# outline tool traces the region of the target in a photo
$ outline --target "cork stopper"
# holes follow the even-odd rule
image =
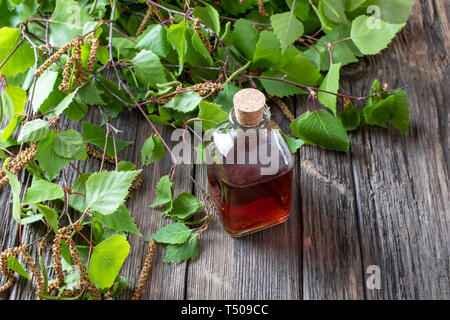
[[[236,93],[233,99],[235,114],[237,120],[242,126],[251,127],[258,125],[262,121],[264,114],[264,108],[266,100],[264,94],[260,91],[256,89],[247,88],[241,90]]]

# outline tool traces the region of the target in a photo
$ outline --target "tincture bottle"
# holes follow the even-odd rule
[[[270,118],[270,112],[266,104],[265,96],[261,91],[249,88],[238,91],[233,99],[233,107],[229,114],[229,120],[213,129],[210,133],[210,141],[207,145],[206,150],[208,186],[211,197],[225,229],[230,235],[238,237],[277,225],[287,220],[290,214],[292,197],[293,161],[291,153],[277,125]]]

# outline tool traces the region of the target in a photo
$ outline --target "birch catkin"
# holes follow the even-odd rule
[[[195,17],[193,27],[196,32],[197,32],[208,51],[209,52],[213,51],[213,47],[206,36],[202,33],[200,26],[200,19]]]
[[[161,12],[160,12],[159,8],[152,4],[149,4],[149,6],[150,6],[160,22],[163,22],[165,19]]]
[[[66,63],[64,67],[63,74],[63,79],[58,88],[61,92],[67,92],[69,89],[69,84],[70,78],[72,71],[73,65],[76,64],[76,69],[80,72],[75,72],[73,82],[76,85],[78,81],[79,73],[82,72],[81,53],[81,46],[83,42],[83,37],[78,36],[72,40],[71,45],[75,48],[73,54],[69,58]]]
[[[37,148],[35,142],[31,146],[23,150],[10,161],[7,168],[11,173],[16,174],[27,164],[34,158],[37,152]],[[0,168],[0,189],[7,184],[9,180],[3,168]]]
[[[56,287],[58,290],[64,282],[62,271],[59,265],[61,261],[60,247],[62,238],[66,240],[66,243],[69,247],[70,254],[73,262],[80,274],[82,281],[82,285],[86,287],[92,296],[96,300],[101,300],[101,295],[95,285],[91,283],[86,272],[82,263],[82,260],[78,252],[76,245],[71,236],[68,227],[63,227],[58,232],[57,238],[55,237],[53,248],[53,259],[55,268],[55,272],[57,272],[58,284]],[[74,226],[75,229],[78,226]],[[56,271],[57,267],[58,271]],[[56,267],[55,262],[57,265]]]
[[[89,76],[93,71],[96,61],[99,45],[99,41],[97,37],[93,36],[92,36],[89,40],[91,44],[90,54],[88,59],[86,71],[86,75]]]
[[[265,16],[269,16],[269,15],[265,9],[264,6],[264,0],[258,0],[258,8],[261,15]]]
[[[148,24],[150,20],[153,13],[153,9],[152,6],[148,5],[148,8],[144,17],[136,32],[136,36],[139,36],[144,31]]]
[[[35,77],[38,77],[46,70],[64,54],[68,49],[71,45],[71,41],[58,49],[58,51],[51,56],[38,68],[34,74]]]
[[[144,286],[146,281],[148,278],[150,271],[155,248],[155,242],[153,238],[151,238],[149,242],[149,244],[146,256],[143,267],[141,271],[139,279],[133,295],[132,300],[139,300],[140,297]]]
[[[42,276],[40,272],[39,268],[35,262],[34,258],[31,255],[27,249],[28,248],[24,245],[19,248],[19,249],[22,254],[34,277],[37,288],[37,293],[41,295],[45,294],[44,293],[44,285]]]
[[[55,289],[57,289],[61,288],[64,284],[65,280],[62,268],[61,242],[64,235],[65,235],[67,227],[65,227],[60,229],[59,230],[55,237],[53,241],[52,250],[53,263],[54,269],[57,279],[55,283]]]
[[[284,101],[283,101],[279,98],[275,96],[271,96],[270,98],[274,101],[281,110],[284,115],[291,121],[293,121],[295,118]]]
[[[12,256],[15,257],[18,255],[19,251],[19,247],[16,247],[16,248],[4,250],[0,255],[0,270],[2,274],[8,277],[8,279],[6,283],[0,287],[0,293],[2,293],[9,289],[14,283],[15,281],[14,272],[9,269],[8,266],[8,257]]]
[[[81,37],[77,37],[74,39],[75,49],[74,47],[75,65],[75,72],[73,78],[73,83],[74,85],[78,85],[82,83],[83,81],[84,75],[84,71],[82,62],[81,57],[81,47],[83,44],[83,38]]]

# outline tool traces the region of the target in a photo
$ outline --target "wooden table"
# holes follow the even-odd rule
[[[269,230],[239,239],[229,237],[214,216],[209,230],[201,235],[199,256],[195,260],[178,264],[163,263],[163,248],[157,248],[150,277],[141,296],[145,299],[450,299],[450,269],[448,172],[449,168],[448,148],[449,55],[449,21],[450,3],[444,0],[430,1],[417,1],[407,26],[388,49],[379,55],[362,59],[359,63],[345,67],[342,73],[341,90],[352,95],[366,95],[374,78],[393,87],[405,87],[411,102],[411,123],[409,135],[405,136],[391,128],[366,127],[351,134],[351,147],[349,153],[339,153],[305,146],[296,154],[294,207],[288,222]],[[144,184],[127,203],[140,231],[147,237],[167,223],[158,212],[148,208],[155,199],[155,182],[171,168],[170,158],[143,169]],[[152,131],[137,112],[124,112],[115,125],[123,131],[118,138],[137,142],[119,154],[121,158],[140,164],[140,147]],[[8,186],[0,192],[0,249],[17,245],[18,226],[12,219]],[[131,252],[120,274],[137,283],[147,245],[141,238],[130,234]],[[30,282],[20,279],[8,294],[0,295],[0,299],[33,299],[35,291]],[[175,179],[175,192],[195,191],[193,184],[178,170]],[[379,266],[381,289],[375,289],[365,284],[372,273],[370,266]],[[42,228],[24,227],[23,243],[29,243],[43,234]],[[99,170],[100,162],[94,159],[74,164],[83,172]],[[290,109],[298,115],[305,111],[305,98],[288,99]],[[187,167],[199,182],[206,185],[205,167],[198,165]],[[289,123],[277,108],[272,106],[273,118],[287,131]],[[98,112],[94,111],[84,120],[99,123]],[[170,140],[171,129],[159,127],[166,140]],[[81,124],[67,121],[65,126],[79,129]],[[68,180],[74,181],[76,174],[68,170]],[[131,298],[131,287],[121,297]]]

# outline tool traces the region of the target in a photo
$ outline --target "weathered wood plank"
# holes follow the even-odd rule
[[[163,218],[160,211],[149,208],[156,198],[156,184],[160,178],[168,173],[172,165],[170,155],[166,152],[166,158],[144,168],[142,175],[144,182],[140,189],[134,192],[128,203],[128,207],[135,221],[144,238],[133,235],[129,236],[131,251],[122,269],[122,274],[136,285],[144,261],[148,244],[142,240],[148,237],[170,221]],[[165,249],[161,246],[157,246],[153,261],[151,273],[144,288],[141,299],[183,299],[185,290],[185,275],[186,263],[175,264],[163,263]],[[135,141],[134,145],[123,151],[124,159],[134,162],[139,169],[142,161],[140,154],[143,143],[152,133],[150,126],[135,110],[132,114],[121,115],[119,128],[124,130],[127,139]],[[175,194],[185,191],[191,191],[192,183],[181,169],[177,168],[174,180],[174,190]],[[170,142],[172,129],[158,125],[156,125],[166,142]],[[132,290],[128,290],[122,297],[126,299],[131,298]],[[192,174],[193,165],[186,165],[186,170]],[[174,143],[168,143],[173,148]]]
[[[342,153],[325,150],[315,147],[306,146],[300,149],[300,160],[298,164],[300,172],[300,178],[298,186],[300,196],[303,227],[303,285],[304,299],[364,299],[364,292],[362,287],[363,279],[361,273],[362,268],[359,243],[358,226],[355,212],[354,193],[352,187],[352,173],[349,154]],[[305,99],[301,98],[297,101],[299,114],[306,111]]]
[[[28,281],[22,278],[19,278],[15,285],[11,289],[9,295],[9,299],[35,299],[36,297],[35,293],[36,289],[34,282]],[[26,244],[32,243],[46,234],[47,230],[44,224],[36,223],[34,224],[24,226],[23,231],[22,242]],[[89,158],[84,161],[74,161],[73,164],[80,172],[84,173],[99,170],[100,162],[94,159]],[[73,129],[81,132],[81,122],[72,121],[66,117],[62,117],[58,124],[62,130]],[[68,166],[63,170],[68,186],[71,186],[79,176],[77,172],[69,166]],[[43,254],[44,260],[47,266],[52,265],[51,251],[50,247],[52,243],[53,236],[51,234],[46,242],[47,246],[47,250],[43,250]],[[84,120],[90,122],[99,124],[101,120],[100,114],[92,108]],[[36,243],[30,249],[29,247],[30,252],[37,262],[38,256],[38,243]],[[48,270],[49,279],[53,279],[54,275],[53,271],[50,267]],[[57,183],[64,184],[61,174],[56,180]],[[31,184],[31,180],[21,186],[24,191],[26,186]],[[67,219],[62,220],[63,224],[67,224],[68,223]],[[17,228],[17,224],[13,220],[14,227]],[[77,217],[72,217],[73,221]],[[16,245],[18,244],[18,240],[16,239]]]
[[[297,195],[294,191],[293,209],[290,218],[284,224],[241,238],[233,238],[228,235],[221,225],[220,219],[214,215],[209,229],[201,235],[199,257],[188,264],[187,283],[187,299],[301,299],[301,271],[300,254],[301,250],[300,235],[300,209]],[[288,131],[288,122],[275,105],[271,110],[274,118],[283,130]],[[207,182],[205,165],[197,166],[196,174],[197,180],[206,187]],[[296,177],[294,185],[298,184]],[[298,172],[294,172],[295,178]]]
[[[133,235],[128,236],[131,247],[131,252],[124,265],[121,274],[136,284],[145,256],[147,244],[142,240],[158,230],[165,222],[158,210],[150,210],[149,206],[154,200],[156,196],[156,184],[160,177],[167,174],[171,166],[170,156],[167,154],[165,159],[146,167],[142,173],[144,183],[138,190],[133,192],[132,196],[128,202],[128,208],[144,238]],[[184,294],[185,276],[185,270],[186,264],[168,264],[162,262],[163,258],[162,250],[159,246],[155,255],[153,270],[142,295],[142,299],[182,299]],[[143,142],[151,133],[149,126],[137,112],[125,112],[115,121],[114,126],[123,131],[116,136],[120,139],[134,141],[133,145],[127,148],[119,154],[120,158],[134,163],[141,168],[141,159],[140,152]],[[17,224],[12,218],[10,205],[2,205],[3,212],[1,216],[1,233],[2,248],[12,247],[18,244],[18,229]],[[8,294],[2,294],[2,299],[35,299],[35,288],[33,283],[24,279],[19,279]],[[23,243],[31,243],[45,234],[45,227],[32,225],[23,228]],[[75,166],[83,173],[97,171],[100,167],[100,161],[89,158],[85,161],[74,161]],[[174,183],[175,192],[179,192],[192,189],[191,182],[179,173],[175,176]],[[63,118],[60,122],[60,126],[65,129],[73,128],[81,132],[81,122],[75,122]],[[101,124],[101,117],[98,110],[92,109],[83,121]],[[79,175],[71,167],[65,168],[67,183],[71,186]],[[170,141],[171,130],[162,126],[157,126],[166,141]],[[10,193],[8,185],[0,194],[3,199],[8,199]],[[124,294],[123,299],[131,298],[133,288],[129,287]],[[52,264],[50,249],[45,256],[47,265]],[[33,256],[37,258],[37,246],[34,246]],[[106,169],[113,170],[113,166],[106,164]],[[187,171],[192,171],[192,166],[187,166]]]
[[[360,63],[343,68],[342,91],[357,95],[365,95],[375,77],[395,87],[406,85],[411,104],[411,132],[405,137],[393,129],[365,128],[352,133],[351,151],[347,154],[331,152],[312,147],[304,147],[297,156],[296,179],[296,196],[291,217],[286,224],[240,239],[233,239],[226,234],[217,217],[213,218],[210,229],[201,235],[199,258],[188,263],[176,264],[163,263],[163,250],[158,246],[150,276],[142,295],[143,299],[363,299],[450,299],[450,268],[448,188],[448,103],[449,95],[446,86],[449,82],[448,57],[449,40],[448,23],[449,2],[417,0],[412,16],[406,28],[386,51],[379,56],[365,58]],[[144,185],[129,200],[130,211],[143,235],[147,237],[167,222],[161,217],[159,212],[148,208],[154,199],[156,182],[172,165],[169,156],[143,170]],[[136,142],[120,154],[121,158],[132,161],[140,167],[140,149],[151,130],[139,114],[124,112],[114,125],[124,131],[117,137]],[[18,245],[18,227],[11,214],[10,189],[7,185],[0,193],[0,249]],[[120,274],[137,283],[147,246],[141,238],[130,234],[131,252]],[[0,299],[35,299],[33,284],[20,278],[9,293],[0,295]],[[381,270],[381,290],[371,290],[366,287],[366,268],[377,264]],[[43,227],[26,226],[23,230],[23,241],[28,244],[43,235]],[[192,190],[192,183],[178,170],[175,179],[175,193]],[[92,159],[75,163],[82,172],[99,170],[100,162]],[[196,166],[196,180],[206,186],[205,166]],[[275,118],[288,133],[288,124],[279,111],[272,109]],[[81,128],[81,123],[62,120],[61,128]],[[297,99],[297,115],[305,111],[305,99]],[[69,185],[78,176],[71,168],[66,172]],[[91,110],[86,120],[99,123],[99,115]],[[170,140],[171,129],[159,127],[166,140]],[[27,184],[27,174],[21,173],[22,182]],[[131,288],[122,297],[131,298]],[[47,253],[46,262],[52,263]]]
[[[2,190],[0,190],[0,247],[2,251],[7,248],[11,248],[16,246],[18,242],[18,226],[12,216],[12,205],[10,204],[11,198],[10,186],[8,185],[4,186]],[[7,300],[10,292],[0,293],[0,300]],[[22,174],[20,177],[21,184],[28,178]],[[1,286],[7,279],[2,274],[1,276]]]
[[[407,91],[411,104],[411,127],[408,135],[404,136],[394,129],[366,128],[355,133],[352,137],[351,154],[361,238],[362,255],[364,270],[370,265],[378,265],[381,270],[381,290],[366,290],[367,299],[448,299],[450,295],[450,284],[449,280],[450,266],[448,188],[448,88],[449,78],[448,63],[448,27],[447,16],[449,3],[437,1],[416,1],[416,5],[406,28],[395,40],[393,45],[381,54],[358,65],[350,72],[361,76],[354,79],[344,76],[354,95],[364,95],[375,77],[393,87],[408,86]]]

